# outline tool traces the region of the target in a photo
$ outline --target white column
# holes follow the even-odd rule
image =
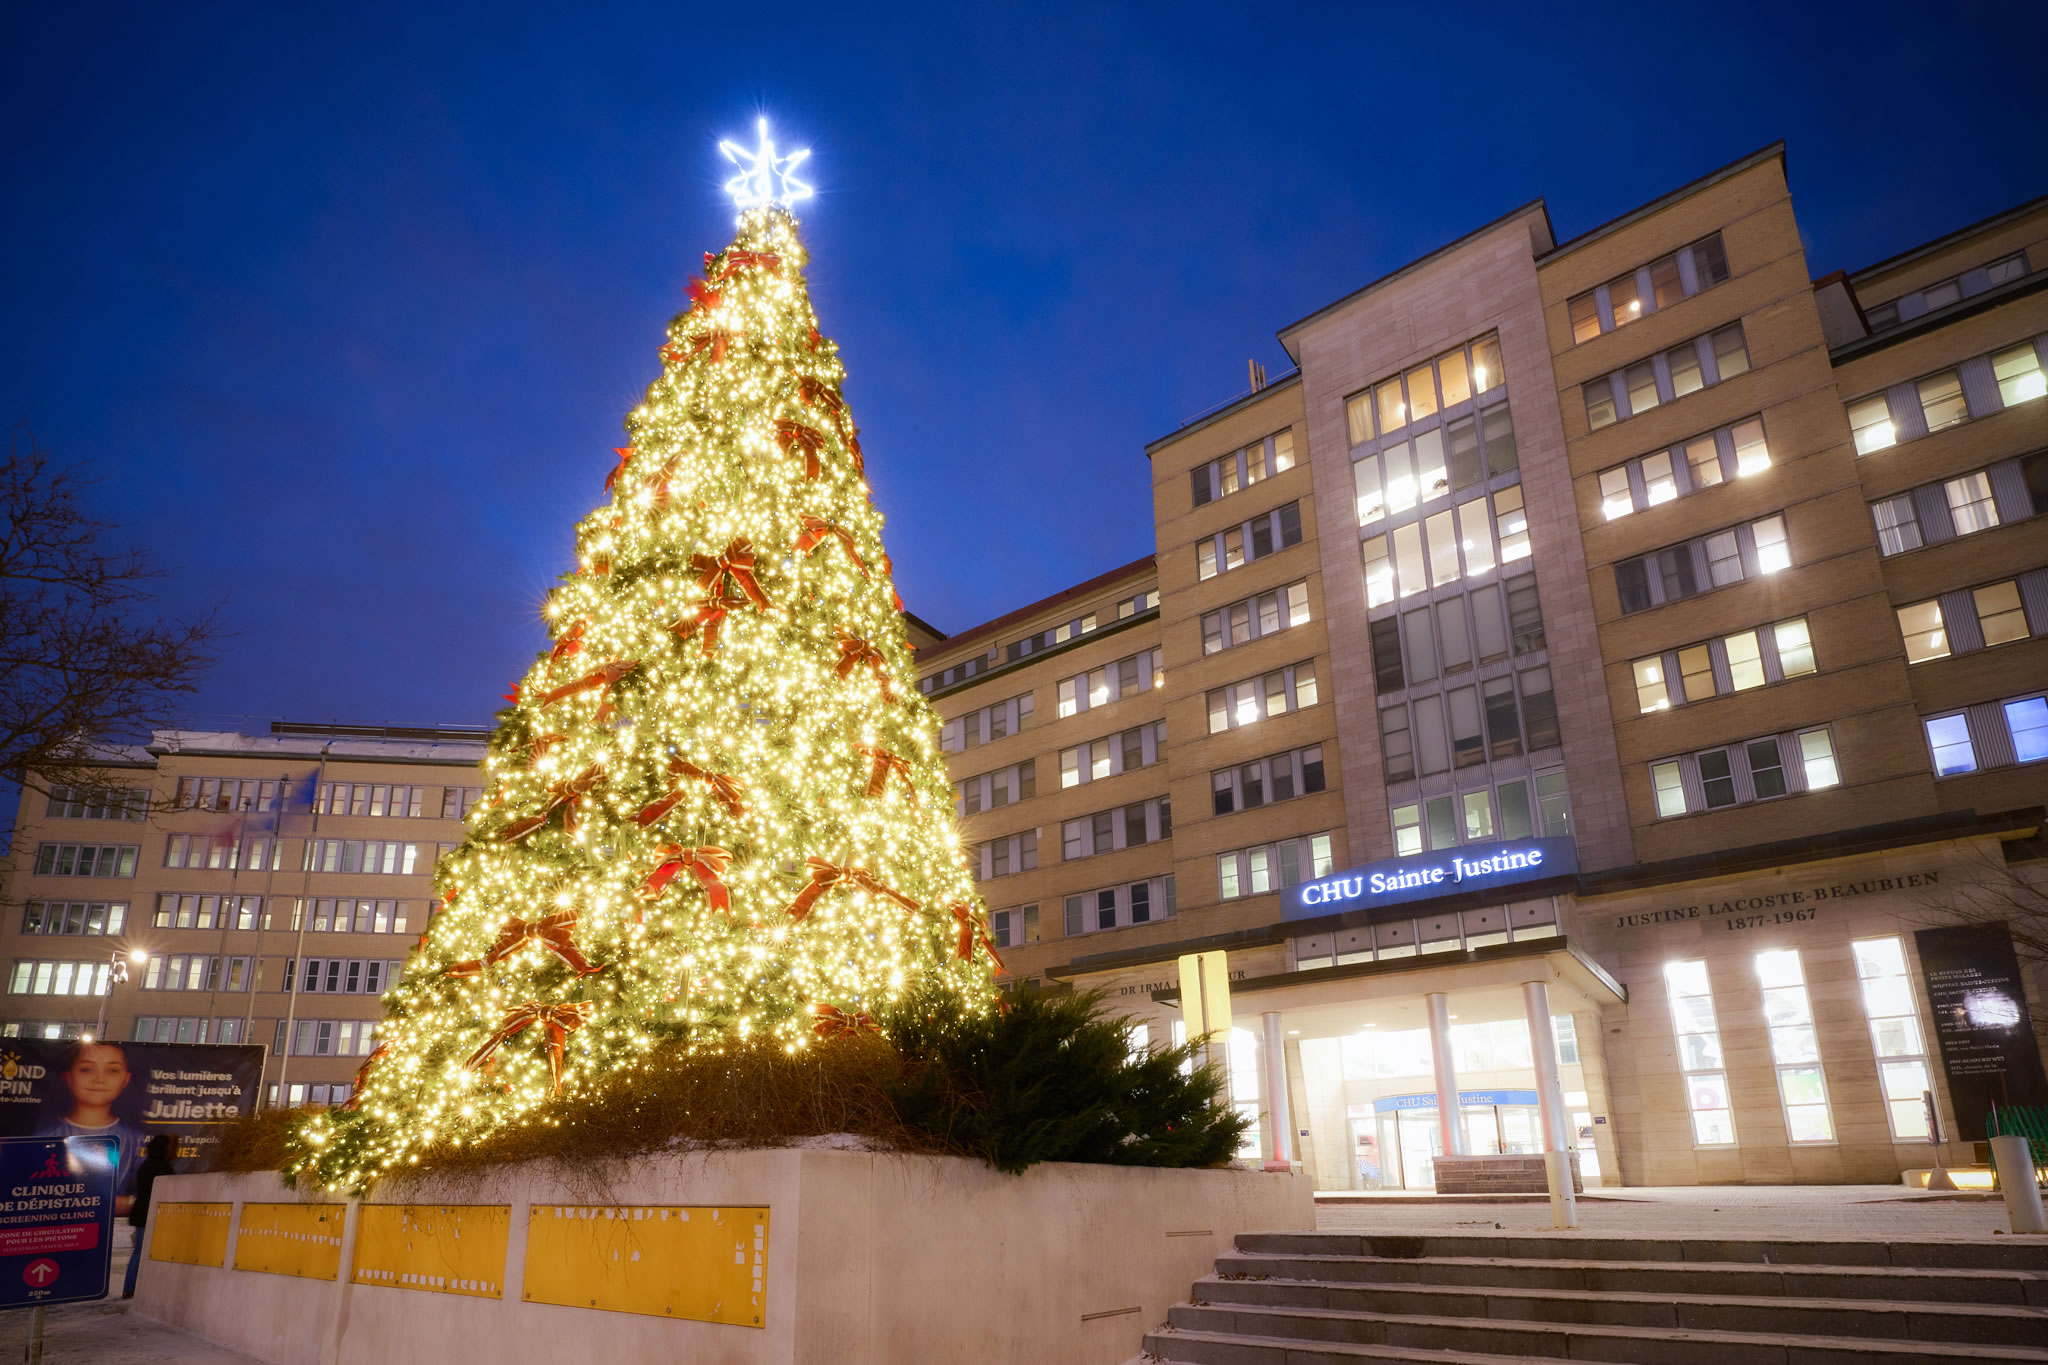
[[[1267,1169],[1290,1170],[1295,1147],[1288,1092],[1284,1037],[1279,1011],[1262,1012],[1264,1065],[1263,1084],[1265,1091],[1267,1119],[1272,1137],[1272,1156]]]
[[[1563,1101],[1560,1072],[1545,980],[1534,980],[1523,983],[1527,1024],[1531,1040],[1540,1118],[1545,1140],[1545,1165],[1555,1227],[1576,1228],[1576,1204],[1569,1158],[1568,1116]]]
[[[1465,1155],[1467,1148],[1458,1096],[1448,1018],[1447,997],[1444,993],[1431,993],[1426,996],[1427,1015],[1437,1100],[1442,1152],[1448,1155]]]

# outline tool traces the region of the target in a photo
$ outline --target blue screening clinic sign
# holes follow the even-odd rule
[[[1575,841],[1562,837],[1466,844],[1430,854],[1384,860],[1327,876],[1289,888],[1282,895],[1283,920],[1309,919],[1354,910],[1411,903],[1464,892],[1510,891],[1515,885],[1577,874]]]
[[[108,1291],[116,1176],[121,1164],[118,1139],[110,1137],[0,1138],[0,1308],[32,1307],[105,1297]]]

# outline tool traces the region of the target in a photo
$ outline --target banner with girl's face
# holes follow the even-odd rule
[[[178,1171],[202,1169],[222,1127],[255,1111],[265,1051],[261,1046],[172,1044],[20,1038],[0,1038],[0,1136],[112,1136],[120,1142],[116,1197],[123,1208],[133,1192],[135,1171],[148,1137],[160,1133],[173,1137],[172,1157]]]

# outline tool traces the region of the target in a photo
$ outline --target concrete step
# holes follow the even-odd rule
[[[1412,1235],[1295,1232],[1242,1234],[1235,1240],[1239,1252],[1411,1259],[1446,1257],[1682,1263],[1738,1263],[1843,1267],[1870,1266],[2033,1271],[2048,1272],[2048,1239],[2011,1238],[1890,1241],[1859,1239],[1739,1238],[1676,1239],[1594,1236],[1576,1232],[1542,1233],[1439,1233]]]
[[[1916,1267],[1786,1265],[1751,1262],[1635,1263],[1567,1258],[1533,1260],[1469,1256],[1404,1259],[1230,1251],[1215,1261],[1220,1278],[1257,1277],[1353,1284],[1357,1283],[1503,1287],[1652,1294],[1698,1294],[1758,1298],[1894,1299],[1926,1303],[1973,1303],[2048,1307],[2048,1271],[1957,1269]]]
[[[1452,1352],[1523,1359],[1556,1357],[1647,1365],[1956,1365],[1960,1362],[2048,1362],[2048,1347],[1882,1340],[1873,1338],[1484,1319],[1323,1309],[1182,1304],[1172,1308],[1167,1328],[1148,1334],[1144,1349],[1161,1360],[1194,1365],[1329,1365],[1375,1359],[1446,1360]],[[1373,1349],[1407,1352],[1390,1357]]]
[[[1296,1280],[1204,1278],[1194,1285],[1193,1304],[1221,1309],[1262,1308],[1562,1324],[1598,1324],[1618,1327],[1846,1337],[1875,1337],[1893,1341],[2048,1346],[2048,1308],[1981,1304],[1786,1297],[1744,1298],[1702,1294],[1653,1294],[1596,1290],[1407,1284],[1335,1284]]]

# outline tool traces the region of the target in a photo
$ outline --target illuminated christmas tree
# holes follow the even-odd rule
[[[609,498],[577,525],[578,562],[545,603],[553,644],[513,688],[485,760],[486,794],[469,815],[467,839],[436,867],[440,909],[386,1002],[387,1019],[348,1108],[306,1121],[299,1165],[330,1185],[353,1187],[440,1144],[468,1142],[575,1102],[579,1087],[637,1066],[665,1040],[704,1050],[766,1035],[791,1051],[888,1026],[899,1009],[941,1001],[969,1016],[992,1007],[994,952],[963,858],[934,716],[920,692],[834,344],[820,334],[803,279],[805,257],[788,204],[808,193],[765,137],[756,154],[725,148],[744,168],[729,186],[744,210],[732,245],[711,255],[660,351],[662,371],[626,422],[628,440],[604,484]]]

